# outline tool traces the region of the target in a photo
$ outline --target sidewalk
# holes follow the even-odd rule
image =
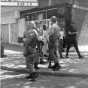
[[[47,75],[62,76],[71,76],[84,77],[88,77],[88,54],[87,49],[86,47],[86,51],[82,51],[82,53],[84,56],[84,58],[82,59],[78,59],[77,54],[75,52],[71,52],[70,54],[70,58],[60,59],[60,64],[62,68],[58,71],[55,71],[55,72],[50,69],[48,69],[48,64],[43,65],[39,64],[40,70],[39,68],[39,73],[42,75]],[[28,73],[28,72],[25,68],[25,60],[22,55],[22,52],[18,51],[9,50],[5,50],[5,54],[9,56],[5,58],[1,58],[0,63],[1,61],[1,69],[3,70],[12,71],[20,73]],[[80,49],[82,49],[81,47]]]
[[[6,50],[10,50],[22,52],[23,50],[23,46],[22,45],[10,44],[4,44],[4,46]],[[78,45],[80,51],[83,52],[88,52],[88,45]]]

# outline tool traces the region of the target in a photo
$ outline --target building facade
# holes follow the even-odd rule
[[[20,15],[19,12],[23,10],[30,9],[34,8],[40,6],[38,7],[43,7],[47,6],[54,5],[66,2],[73,3],[73,1],[75,1],[75,5],[76,4],[80,6],[84,6],[80,8],[81,9],[75,8],[71,11],[73,11],[72,13],[73,17],[72,15],[73,22],[74,21],[79,25],[77,25],[79,30],[83,28],[82,25],[84,21],[85,16],[88,11],[88,0],[1,0],[0,2],[1,8],[1,33],[2,41],[6,43],[19,44],[17,43],[18,37],[24,36],[23,35],[23,33],[26,28],[25,21],[25,19],[20,19]],[[84,7],[86,8],[83,8]]]
[[[21,10],[30,9],[38,6],[38,1],[36,0],[2,0],[0,1],[1,7],[1,34],[2,42],[7,43],[18,44],[17,40],[18,42],[18,37],[22,35],[22,33],[25,29],[25,20],[24,19],[20,19],[20,17],[19,13]]]

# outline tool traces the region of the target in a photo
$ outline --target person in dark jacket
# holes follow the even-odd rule
[[[66,37],[65,35],[66,39],[66,48],[67,46],[66,53],[66,58],[68,58],[69,49],[73,46],[76,50],[77,54],[78,54],[79,58],[83,58],[83,57],[80,53],[79,49],[78,48],[77,36],[77,32],[78,33],[76,29],[73,25],[74,24],[69,24],[68,26],[67,24],[66,31]]]

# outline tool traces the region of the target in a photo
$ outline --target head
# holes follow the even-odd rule
[[[32,28],[36,28],[36,25],[34,21],[31,21],[30,23]]]
[[[56,23],[57,21],[57,20],[56,16],[52,16],[51,19],[51,20],[52,23]]]

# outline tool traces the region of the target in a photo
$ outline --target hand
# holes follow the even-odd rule
[[[23,38],[23,42],[27,41],[26,40],[26,38]]]

